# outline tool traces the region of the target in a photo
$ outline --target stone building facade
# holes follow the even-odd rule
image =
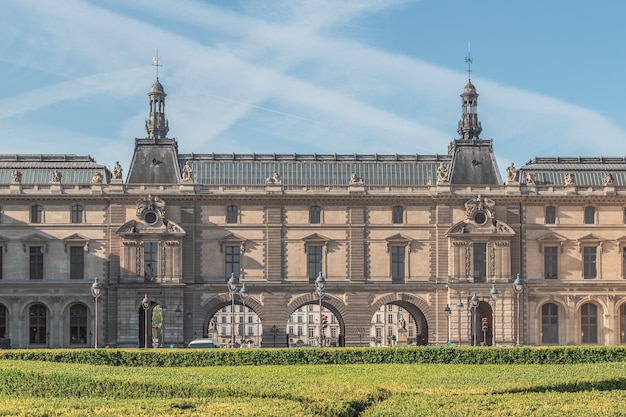
[[[158,78],[150,90],[146,137],[136,139],[134,154],[125,179],[119,163],[112,171],[89,157],[70,155],[0,155],[0,334],[15,347],[151,346],[157,325],[162,335],[158,345],[183,345],[193,338],[218,332],[216,322],[234,325],[241,310],[254,315],[251,339],[263,346],[287,346],[295,337],[293,314],[310,314],[311,339],[319,338],[320,299],[314,289],[320,275],[326,279],[321,306],[333,319],[326,337],[338,346],[430,344],[493,345],[540,344],[621,344],[626,342],[626,157],[535,158],[517,169],[512,163],[503,182],[493,152],[493,140],[480,139],[476,88],[469,80],[461,93],[462,109],[457,138],[443,155],[231,154],[179,153],[177,140],[168,137],[164,90]],[[102,291],[95,299],[91,288],[96,276]],[[237,285],[230,293],[226,282],[233,276]],[[248,290],[243,309],[242,283]]]

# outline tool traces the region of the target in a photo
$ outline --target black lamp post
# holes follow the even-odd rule
[[[91,293],[94,298],[95,302],[95,331],[94,348],[98,348],[99,333],[98,332],[99,328],[98,315],[98,300],[101,295],[102,288],[102,284],[100,284],[96,276],[92,285],[91,286]]]
[[[462,343],[461,340],[461,316],[464,306],[460,297],[456,305],[458,313],[458,344],[460,347]]]
[[[318,276],[315,281],[315,290],[319,300],[319,318],[320,340],[320,346],[324,346],[324,334],[322,324],[322,301],[324,297],[325,291],[325,279],[320,271]]]
[[[524,292],[525,286],[525,282],[521,278],[519,273],[518,273],[513,283],[513,290],[516,295],[517,299],[517,313],[516,318],[517,322],[516,329],[516,346],[520,346],[520,320],[521,312],[520,295]]]
[[[246,309],[245,303],[249,293],[245,284],[244,282],[241,289],[240,288],[239,294],[243,304],[243,315],[242,336],[242,343],[245,343],[246,333],[245,328],[246,330],[246,324],[245,307]]]
[[[448,347],[451,343],[450,338],[450,323],[451,309],[448,303],[445,307],[444,310],[444,314],[446,315],[447,323],[447,343]]]
[[[228,291],[231,297],[231,339],[232,347],[235,347],[236,340],[235,339],[235,313],[234,309],[235,301],[235,296],[239,282],[237,277],[234,276],[234,273],[232,273],[228,281]]]
[[[178,304],[175,310],[175,314],[177,322],[177,338],[176,343],[177,341],[177,347],[181,346],[180,345],[180,318],[182,314],[182,311],[179,305]]]
[[[472,333],[472,342],[473,346],[477,346],[476,315],[476,310],[479,304],[479,300],[476,293],[474,293],[470,300],[470,304],[472,311],[472,327],[471,325]]]
[[[493,302],[493,307],[492,328],[492,346],[496,346],[496,324],[495,320],[496,316],[496,304],[499,293],[494,283],[490,292],[490,297]]]
[[[151,305],[151,301],[148,297],[146,293],[144,297],[141,303],[141,304],[144,310],[144,348],[148,348],[148,313],[150,309]]]
[[[279,331],[279,329],[275,326],[277,325],[273,325],[270,329],[269,331],[273,334],[273,347],[277,347],[275,345],[276,335]]]

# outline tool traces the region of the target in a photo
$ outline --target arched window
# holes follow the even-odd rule
[[[69,344],[81,344],[86,345],[88,341],[87,336],[88,335],[87,328],[88,318],[86,305],[76,304],[70,307],[69,337],[70,336]]]
[[[46,344],[47,338],[47,308],[41,304],[35,304],[29,308],[29,344]]]
[[[584,344],[594,344],[598,343],[598,316],[597,307],[595,304],[587,303],[581,307],[580,319],[581,321],[581,342]]]
[[[226,222],[226,223],[231,224],[236,224],[238,221],[238,210],[239,212],[238,206],[234,205],[230,205],[227,207]]]
[[[73,205],[71,208],[71,223],[82,223],[83,221],[83,207],[80,205]]]
[[[558,344],[558,306],[553,303],[547,303],[542,306],[542,326],[541,330],[542,334],[542,344]]]

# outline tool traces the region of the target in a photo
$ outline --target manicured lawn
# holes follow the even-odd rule
[[[0,365],[0,416],[219,416],[431,416],[619,416],[626,410],[626,362],[567,365],[427,365],[422,364],[247,366],[175,368],[140,367],[136,368],[27,361],[1,360]]]

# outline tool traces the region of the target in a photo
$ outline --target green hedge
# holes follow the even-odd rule
[[[64,349],[5,350],[0,351],[0,359],[30,360],[101,365],[126,366],[162,366],[175,367],[241,365],[289,365],[312,364],[399,364],[422,363],[457,364],[563,364],[613,362],[626,362],[626,348],[617,346],[570,346],[566,347],[484,347],[480,348],[466,347],[409,347],[387,348],[310,348],[248,349]]]

